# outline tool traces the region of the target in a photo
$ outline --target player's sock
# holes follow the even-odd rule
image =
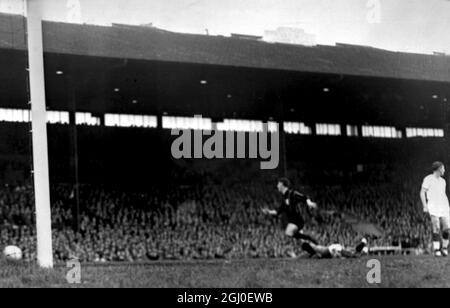
[[[442,252],[446,257],[448,254],[448,249],[450,234],[450,230],[446,229],[448,230],[444,230],[443,232],[442,239],[443,237],[442,244]]]
[[[441,254],[440,249],[440,235],[437,233],[433,233],[433,251],[436,256],[442,255]]]
[[[301,233],[302,232],[297,231],[294,235],[293,237],[296,239],[300,239],[309,241],[316,245],[318,245],[318,241],[316,239],[309,235]]]
[[[444,230],[442,236],[443,241],[442,241],[443,243],[442,248],[447,249],[449,244],[450,234],[450,230],[448,229],[446,230]]]
[[[438,241],[433,241],[433,249],[434,251],[439,250],[440,250],[440,242]]]

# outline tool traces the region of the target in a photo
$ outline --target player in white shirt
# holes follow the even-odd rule
[[[434,162],[432,166],[433,173],[424,178],[420,194],[424,212],[429,214],[431,217],[433,237],[433,248],[435,256],[448,256],[448,249],[450,234],[449,225],[450,227],[450,211],[449,202],[446,193],[446,182],[443,178],[445,171],[445,166],[440,162]],[[441,234],[442,236],[442,247],[441,244]]]

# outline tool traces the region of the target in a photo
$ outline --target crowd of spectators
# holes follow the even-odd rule
[[[169,260],[255,258],[277,258],[297,255],[301,253],[295,240],[286,237],[282,228],[283,218],[271,218],[264,215],[260,209],[264,207],[276,208],[281,202],[274,181],[259,181],[218,183],[214,181],[204,181],[200,184],[167,188],[154,188],[143,191],[122,190],[88,185],[79,186],[79,192],[69,185],[54,185],[51,190],[52,208],[53,246],[55,258],[61,261],[75,257],[86,262]],[[355,221],[374,224],[381,230],[379,235],[370,237],[371,245],[418,247],[426,249],[431,235],[427,218],[421,211],[418,194],[420,186],[420,177],[417,182],[405,180],[388,183],[381,182],[368,184],[301,186],[319,205],[320,211],[304,210],[308,221],[304,230],[316,237],[324,244],[339,243],[350,246],[355,244],[364,234],[354,228]],[[0,245],[17,245],[23,249],[25,260],[35,259],[35,225],[32,186],[12,187],[5,186],[0,189]],[[74,224],[74,219],[77,215],[79,224]],[[79,214],[74,213],[78,203]]]

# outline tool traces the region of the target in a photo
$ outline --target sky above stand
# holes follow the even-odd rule
[[[450,0],[78,0],[79,7],[76,0],[28,0],[42,2],[43,19],[67,22],[74,12],[80,23],[107,25],[113,23],[136,24],[152,23],[156,27],[178,32],[229,36],[230,32],[255,35],[263,35],[265,30],[273,30],[279,27],[300,28],[311,34],[315,34],[317,44],[334,45],[336,42],[371,46],[390,50],[421,53],[445,52],[450,55]],[[24,14],[24,0],[0,0],[0,12]]]

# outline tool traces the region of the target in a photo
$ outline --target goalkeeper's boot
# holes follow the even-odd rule
[[[444,257],[447,257],[448,255],[448,249],[447,248],[443,248],[441,251],[441,255]]]
[[[442,256],[442,252],[439,250],[435,250],[434,255],[436,257],[441,257]]]

